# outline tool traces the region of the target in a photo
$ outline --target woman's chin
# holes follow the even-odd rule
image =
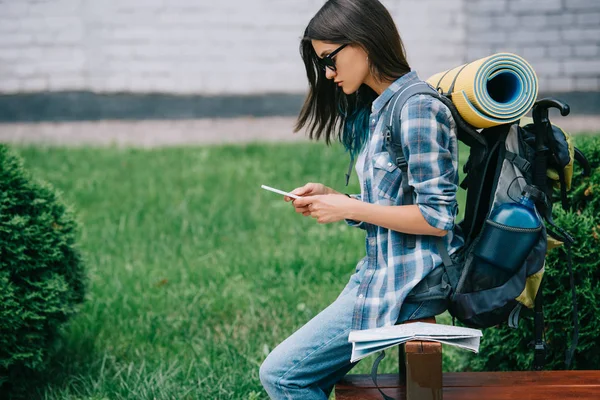
[[[342,90],[346,95],[350,95],[356,92],[357,90],[357,88],[351,88],[346,86],[342,86]]]

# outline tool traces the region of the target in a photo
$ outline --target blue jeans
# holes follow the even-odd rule
[[[350,358],[352,346],[348,341],[355,301],[363,270],[353,274],[348,284],[335,301],[281,343],[269,354],[260,367],[260,381],[271,399],[320,400],[328,398],[336,382],[342,378],[359,362],[351,363]],[[412,304],[406,303],[401,307],[398,323],[408,320],[423,318],[441,313],[446,309],[442,302],[423,302]]]

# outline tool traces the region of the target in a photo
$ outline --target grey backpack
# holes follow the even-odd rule
[[[441,239],[436,242],[444,264],[435,269],[413,289],[405,301],[409,303],[443,299],[447,300],[449,314],[467,327],[484,328],[504,323],[516,328],[521,309],[535,309],[536,339],[536,369],[542,369],[545,346],[542,338],[543,320],[541,293],[537,296],[543,275],[547,245],[547,226],[552,228],[549,233],[569,247],[574,243],[570,236],[554,224],[552,217],[552,187],[546,175],[548,167],[553,167],[560,172],[571,161],[564,149],[567,145],[564,137],[556,133],[547,116],[549,107],[557,107],[566,115],[569,107],[555,100],[540,100],[534,107],[534,123],[521,128],[518,122],[488,128],[478,131],[463,121],[451,100],[451,93],[442,94],[425,82],[418,82],[398,93],[390,102],[386,117],[386,146],[390,155],[402,173],[402,185],[404,204],[412,204],[414,200],[408,181],[408,167],[400,139],[400,114],[403,106],[410,97],[420,94],[434,96],[449,108],[457,126],[457,139],[469,147],[469,157],[464,167],[466,176],[460,185],[467,192],[464,219],[458,223],[464,235],[465,246],[450,256]],[[490,212],[499,205],[516,201],[525,190],[534,201],[536,210],[545,222],[536,229],[517,229],[490,221]],[[482,264],[484,255],[486,259],[500,260],[510,266],[510,275],[503,269],[487,268],[485,279],[476,273],[490,266]],[[573,342],[565,360],[568,366],[575,350],[578,328],[573,284],[573,320],[575,327]],[[564,200],[564,176],[561,175],[561,188]],[[519,258],[509,256],[518,253],[526,256]],[[413,247],[415,242],[409,238],[408,245]],[[585,158],[578,152],[582,159],[577,161],[585,163]],[[548,150],[540,153],[540,148]]]

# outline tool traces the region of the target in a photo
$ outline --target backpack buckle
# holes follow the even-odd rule
[[[400,157],[397,157],[395,161],[396,165],[401,169],[408,166],[408,165],[405,159]]]
[[[386,143],[390,144],[391,142],[392,137],[391,132],[391,128],[388,126],[387,125],[384,135],[384,139]]]

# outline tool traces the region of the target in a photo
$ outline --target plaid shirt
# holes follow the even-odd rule
[[[414,201],[425,219],[431,226],[448,231],[444,239],[450,255],[463,245],[463,239],[455,220],[458,209],[456,198],[458,178],[458,148],[455,123],[448,108],[435,98],[425,95],[417,95],[410,98],[401,110],[401,133],[403,150],[407,160],[409,183],[414,189]],[[347,220],[348,224],[366,230],[366,256],[356,265],[356,272],[365,269],[362,281],[359,285],[352,325],[357,330],[394,325],[404,300],[415,285],[442,262],[437,250],[434,236],[416,235],[416,247],[411,249],[406,246],[406,234],[363,222]],[[383,134],[385,125],[389,123],[391,98],[403,88],[420,80],[415,72],[410,72],[394,82],[373,102],[370,123],[370,134],[365,148],[366,153],[360,195],[351,195],[361,201],[388,206],[402,205],[401,173],[386,150]]]

